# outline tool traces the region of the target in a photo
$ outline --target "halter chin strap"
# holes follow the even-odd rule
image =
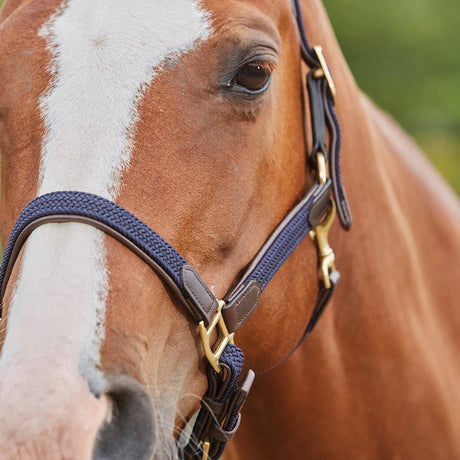
[[[347,229],[351,226],[351,216],[340,178],[340,129],[334,109],[336,95],[331,75],[320,47],[310,48],[305,34],[298,0],[293,0],[301,41],[302,57],[311,69],[307,77],[313,137],[313,146],[309,161],[314,173],[315,183],[306,195],[279,225],[258,253],[237,285],[220,302],[215,296],[193,267],[167,242],[148,226],[122,207],[99,196],[77,191],[55,192],[38,197],[26,206],[15,223],[0,265],[0,294],[3,299],[7,283],[21,248],[33,230],[47,223],[76,222],[92,225],[115,238],[135,253],[158,274],[199,324],[204,352],[208,360],[208,388],[189,443],[182,451],[185,458],[218,459],[239,425],[240,411],[252,384],[254,373],[250,370],[242,380],[238,381],[243,365],[243,353],[233,343],[233,335],[256,308],[260,296],[277,271],[308,233],[318,248],[320,276],[318,294],[311,318],[299,343],[311,332],[332,295],[339,280],[339,274],[335,268],[334,254],[328,242],[328,234],[337,210],[342,226]],[[218,343],[210,344],[216,328],[218,333]],[[329,153],[327,148],[326,135],[327,131],[329,135]],[[329,160],[330,180],[326,165]]]

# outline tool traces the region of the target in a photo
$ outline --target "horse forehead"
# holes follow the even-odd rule
[[[84,77],[84,85],[104,94],[111,90],[143,91],[155,75],[165,64],[166,59],[189,51],[195,43],[208,37],[211,31],[209,15],[196,0],[136,0],[127,4],[121,0],[98,0],[91,2],[84,0],[65,0],[54,12],[40,29],[38,35],[45,39],[53,59],[49,68],[52,74],[59,73],[57,85],[65,79],[75,82],[79,78]]]
[[[61,188],[76,189],[99,194],[114,200],[121,171],[129,165],[139,104],[152,80],[166,66],[168,61],[191,50],[196,43],[207,38],[211,30],[207,13],[193,0],[152,1],[138,0],[127,5],[120,0],[71,0],[62,3],[41,27],[38,34],[45,42],[51,56],[48,68],[51,76],[50,86],[40,99],[40,108],[46,128],[40,175],[42,182],[39,193],[45,193]],[[93,168],[83,166],[89,161]]]
[[[84,0],[71,0],[62,3],[61,7],[57,9],[53,16],[60,16],[61,20],[55,21],[56,25],[55,31],[61,39],[71,38],[76,46],[88,46],[84,50],[89,52],[100,46],[111,46],[115,57],[117,50],[124,51],[128,48],[133,54],[132,58],[141,51],[161,56],[167,52],[185,50],[198,38],[202,38],[207,35],[209,28],[206,13],[195,0],[158,0],[153,2],[148,0],[136,0],[128,4],[121,0],[98,0],[91,2]]]

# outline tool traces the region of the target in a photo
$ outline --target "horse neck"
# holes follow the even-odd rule
[[[460,376],[460,366],[455,365],[458,342],[456,331],[460,330],[460,317],[453,312],[459,290],[452,288],[460,277],[460,264],[443,271],[437,270],[450,259],[460,260],[460,206],[453,194],[432,169],[414,144],[390,118],[381,112],[360,92],[342,55],[322,5],[317,0],[305,0],[302,5],[310,44],[322,46],[337,87],[337,112],[343,132],[342,155],[342,174],[353,216],[352,230],[345,232],[335,223],[329,240],[336,254],[336,267],[341,273],[341,280],[333,298],[315,330],[288,360],[258,379],[253,393],[248,400],[245,419],[239,439],[231,449],[242,449],[250,458],[305,458],[305,444],[313,458],[342,457],[344,451],[383,455],[376,436],[368,431],[376,423],[376,415],[389,421],[378,427],[394,448],[412,455],[414,446],[394,435],[410,425],[413,434],[426,442],[419,445],[424,457],[431,436],[438,447],[436,436],[444,438],[446,458],[460,448],[451,429],[460,405],[460,397],[453,391]],[[311,282],[304,271],[305,283],[296,284],[296,298],[304,298],[311,312],[314,295]],[[432,418],[421,419],[419,410],[421,406]],[[406,417],[400,418],[400,408],[405,400]],[[311,259],[312,253],[306,244],[304,257]],[[416,397],[411,393],[416,381],[418,390]],[[404,397],[412,394],[410,403]],[[299,262],[294,256],[292,264]],[[440,367],[444,373],[438,377]],[[347,436],[343,438],[345,424]]]

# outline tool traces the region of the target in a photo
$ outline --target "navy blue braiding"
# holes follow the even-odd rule
[[[87,217],[109,226],[128,239],[158,264],[184,294],[181,269],[187,262],[173,247],[148,226],[124,208],[102,197],[84,192],[70,191],[50,193],[39,197],[28,204],[17,219],[5,250],[0,267],[0,291],[3,285],[5,274],[13,248],[21,232],[31,223],[45,216],[59,215],[80,216]],[[308,222],[308,218],[313,198],[306,200],[305,204],[299,209],[285,226],[277,237],[265,251],[260,261],[246,279],[256,281],[260,284],[262,292],[280,267],[306,235],[311,228]]]
[[[352,220],[351,212],[349,207],[344,188],[342,184],[340,160],[340,154],[342,135],[340,125],[334,107],[334,103],[330,91],[327,91],[326,115],[328,122],[332,124],[335,128],[333,131],[334,139],[333,138],[334,146],[333,165],[331,162],[331,168],[333,180],[333,185],[334,193],[341,223],[344,228],[348,230],[351,226]]]
[[[249,281],[254,280],[260,284],[262,292],[278,270],[311,229],[308,219],[313,199],[309,199],[284,228],[272,243],[259,262],[246,279]]]
[[[342,185],[340,167],[340,155],[342,138],[342,134],[338,118],[334,109],[334,104],[332,96],[328,90],[327,95],[327,99],[328,103],[326,108],[328,112],[335,127],[335,138],[334,143],[335,153],[334,164],[337,176],[337,185],[339,192],[339,200],[346,200],[344,190]]]
[[[62,192],[55,192],[40,196],[28,204],[17,219],[5,250],[0,268],[0,289],[3,283],[6,269],[15,243],[20,233],[31,223],[44,216],[64,214],[87,217],[103,223],[111,227],[131,241],[156,262],[170,277],[182,292],[183,288],[181,276],[181,268],[186,262],[182,256],[169,244],[143,222],[120,206],[102,197],[88,193],[73,191],[64,191]]]
[[[232,344],[228,344],[221,357],[220,362],[227,365],[231,372],[231,378],[229,383],[220,400],[220,403],[225,404],[229,403],[232,399],[236,391],[238,381],[244,365],[244,355],[240,348]],[[240,409],[240,406],[235,406],[224,426],[225,431],[231,432],[237,426]],[[220,442],[217,453],[213,455],[213,460],[219,459],[222,455],[228,442]],[[215,372],[210,365],[208,365],[208,372]]]
[[[212,367],[208,364],[207,368],[208,388],[203,399],[209,398],[221,405],[226,405],[230,404],[237,390],[237,384],[244,365],[244,355],[240,348],[233,344],[228,344],[220,358],[220,363],[226,365],[230,372],[230,379],[221,396],[216,399],[219,389],[216,385],[216,374]],[[210,411],[203,402],[204,407],[201,408],[197,417],[193,430],[189,444],[184,449],[184,454],[193,458],[201,459],[202,454],[196,447],[197,442],[199,442],[199,432],[203,425],[207,423],[207,419],[210,415]],[[230,415],[222,427],[223,431],[231,432],[237,426],[239,419],[240,405],[235,405]],[[216,451],[212,456],[212,460],[216,460],[221,457],[228,442],[222,441],[211,440],[211,449]],[[211,423],[218,423],[218,420],[212,420]],[[217,442],[217,450],[214,444]]]
[[[320,66],[317,56],[314,50],[310,45],[307,37],[306,32],[304,25],[302,12],[300,7],[299,0],[293,0],[294,13],[297,23],[300,37],[300,41],[302,56],[306,62],[311,68]]]

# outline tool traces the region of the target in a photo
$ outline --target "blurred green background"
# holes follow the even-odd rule
[[[415,139],[437,168],[460,195],[460,0],[387,0],[383,2],[372,0],[323,0],[347,61],[360,87],[381,107],[390,113]]]
[[[387,0],[383,2],[375,0],[323,0],[346,58],[359,85],[376,103],[390,113],[412,135],[434,164],[460,195],[460,0]]]

